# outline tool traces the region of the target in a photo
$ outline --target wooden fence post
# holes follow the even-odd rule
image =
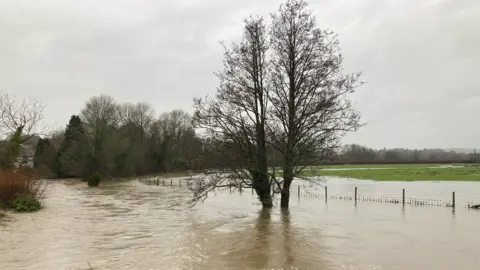
[[[357,188],[358,190],[357,186],[355,186],[354,199],[356,204],[357,200]]]
[[[325,201],[327,201],[328,197],[328,193],[327,186],[323,187],[325,188]]]
[[[402,204],[404,207],[405,203],[405,189],[402,189]]]
[[[297,190],[298,188],[298,198],[300,198],[300,186],[298,186]]]
[[[453,191],[452,194],[452,208],[455,208],[455,191]]]
[[[171,187],[173,187],[173,179],[171,179],[170,183],[171,181]]]

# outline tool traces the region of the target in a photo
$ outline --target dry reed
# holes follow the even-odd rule
[[[35,174],[31,171],[27,170],[9,170],[5,171],[0,171],[0,206],[3,206],[5,208],[12,208],[12,203],[17,196],[24,196],[38,202],[42,197],[45,191],[46,187],[46,181],[42,179],[38,179]]]

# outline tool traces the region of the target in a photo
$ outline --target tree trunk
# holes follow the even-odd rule
[[[262,204],[262,208],[264,209],[268,209],[273,208],[273,202],[270,194],[265,194],[262,196],[260,196],[260,199]]]
[[[273,206],[273,201],[271,195],[271,190],[270,185],[268,179],[268,175],[264,172],[255,171],[251,171],[251,173],[253,177],[253,186],[258,196],[263,208],[267,209],[268,208],[272,208]]]
[[[289,208],[290,191],[290,187],[293,180],[293,166],[288,166],[288,165],[283,168],[283,185],[281,193],[281,202],[280,207],[283,208]]]

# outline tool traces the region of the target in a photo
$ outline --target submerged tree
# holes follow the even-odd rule
[[[216,145],[221,145],[223,163],[227,168],[220,174],[210,174],[195,182],[194,189],[194,201],[207,197],[208,192],[216,188],[227,187],[249,187],[255,189],[263,206],[269,208],[273,206],[271,195],[271,188],[267,165],[265,125],[266,125],[268,96],[267,85],[267,58],[266,54],[268,49],[267,30],[263,18],[250,18],[245,20],[244,33],[240,43],[233,43],[230,48],[225,47],[223,70],[217,75],[220,80],[220,85],[214,98],[196,99],[194,105],[195,109],[194,120],[196,127],[204,129]]]
[[[359,113],[354,109],[347,97],[360,84],[359,80],[360,74],[344,74],[342,70],[342,57],[337,36],[329,30],[322,30],[317,27],[314,17],[303,0],[287,0],[272,17],[272,23],[269,33],[262,19],[251,19],[246,21],[243,39],[239,45],[234,44],[231,50],[225,50],[224,71],[219,74],[220,84],[217,94],[212,100],[195,100],[197,126],[206,129],[211,140],[215,140],[232,154],[222,156],[222,165],[227,160],[232,161],[225,176],[209,177],[210,181],[198,181],[194,195],[196,199],[205,197],[212,188],[232,185],[255,188],[264,207],[272,207],[272,191],[281,192],[281,207],[289,208],[290,187],[294,178],[299,176],[304,168],[333,154],[338,146],[340,138],[348,131],[353,131],[361,126]],[[275,172],[269,174],[268,166],[278,162],[283,169],[278,178]],[[279,154],[281,159],[273,158],[267,163],[267,149]]]
[[[339,140],[348,131],[355,131],[359,126],[360,116],[346,97],[359,85],[360,74],[343,74],[342,69],[342,60],[337,35],[328,30],[322,30],[317,27],[315,18],[307,7],[307,2],[302,0],[290,0],[281,5],[277,13],[272,14],[271,40],[272,52],[272,89],[271,100],[272,106],[271,115],[274,120],[269,131],[273,146],[283,154],[283,165],[281,193],[281,208],[289,208],[290,187],[294,177],[298,176],[305,167],[314,163],[333,153],[338,146]]]

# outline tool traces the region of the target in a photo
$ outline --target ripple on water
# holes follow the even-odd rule
[[[275,209],[270,213],[258,211],[258,207],[252,205],[256,198],[248,194],[236,194],[220,193],[191,209],[184,207],[190,195],[186,191],[164,187],[149,187],[134,181],[117,183],[108,183],[98,188],[88,188],[84,183],[62,182],[54,183],[46,195],[45,208],[37,213],[24,215],[12,214],[12,218],[0,232],[0,269],[87,269],[87,261],[96,269],[362,269],[387,269],[392,270],[415,269],[475,269],[480,262],[475,252],[479,238],[475,231],[480,219],[476,212],[465,212],[458,210],[454,217],[448,212],[425,208],[407,208],[403,211],[395,206],[385,207],[377,204],[363,205],[354,208],[347,202],[328,201],[328,207],[320,200],[303,200],[298,202],[293,199],[291,212],[281,212]],[[449,251],[441,248],[450,245]]]

